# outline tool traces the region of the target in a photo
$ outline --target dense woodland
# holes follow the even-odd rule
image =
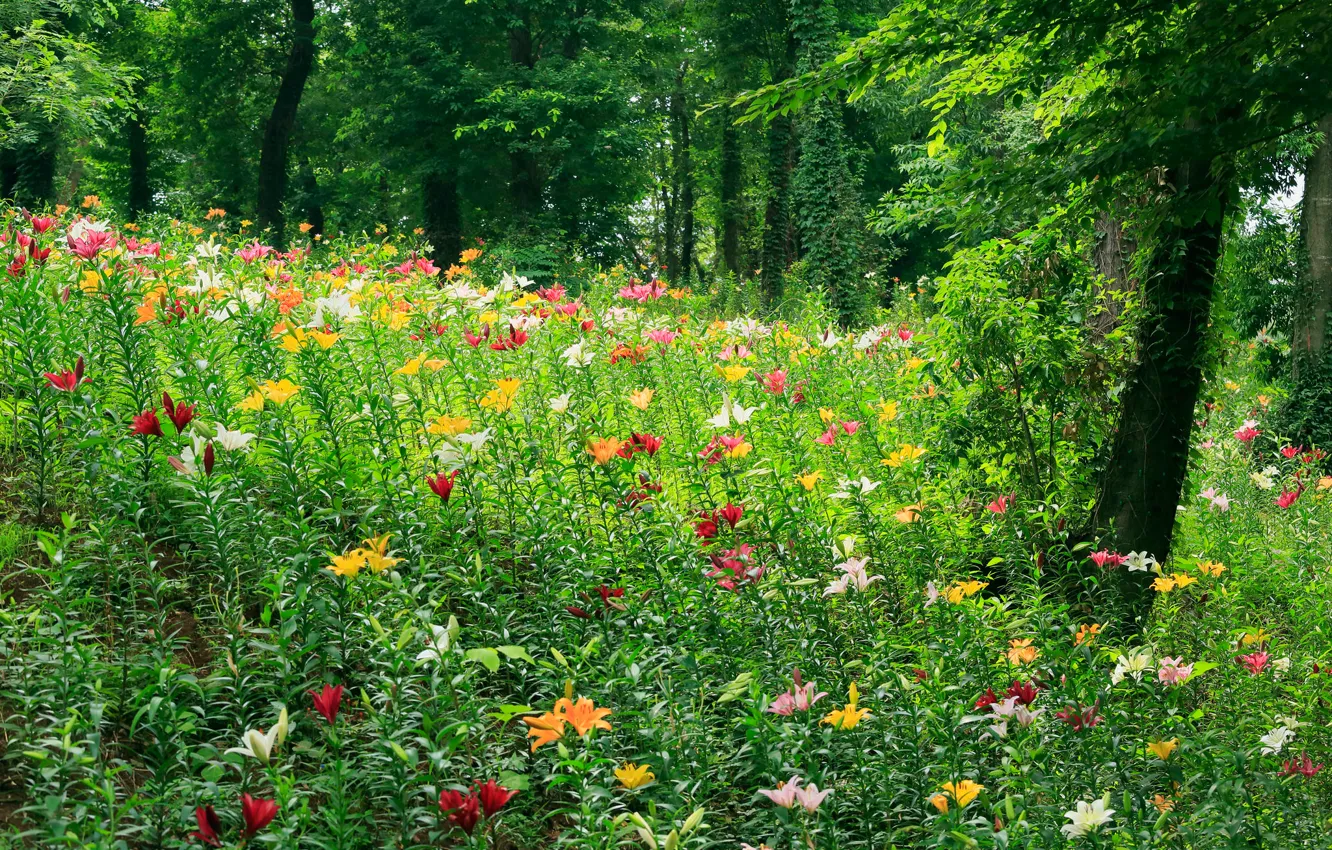
[[[173,846],[259,841],[285,847],[807,847],[1326,847],[1332,558],[1332,4],[1307,0],[537,0],[0,0],[0,250],[0,480],[0,845]],[[814,678],[839,701],[825,717]]]

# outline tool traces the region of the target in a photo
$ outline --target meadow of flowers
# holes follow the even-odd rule
[[[1228,345],[1201,422],[1173,557],[1111,552],[1060,534],[1079,509],[1018,486],[1003,461],[976,463],[959,432],[971,383],[923,299],[904,298],[874,326],[842,332],[815,306],[784,322],[725,314],[714,295],[675,290],[620,267],[531,283],[473,247],[450,269],[435,267],[411,236],[361,235],[272,250],[226,218],[123,227],[94,208],[4,219],[8,271],[0,281],[5,481],[0,620],[0,811],[6,846],[539,847],[1112,847],[1328,847],[1332,645],[1327,636],[1332,478],[1318,449],[1284,444],[1265,420],[1275,397],[1253,365],[1270,340]],[[1151,572],[1156,603],[1148,628],[1131,631],[1070,585],[1117,570]]]

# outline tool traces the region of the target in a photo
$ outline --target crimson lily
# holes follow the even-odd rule
[[[196,807],[195,815],[199,830],[191,834],[191,838],[197,838],[203,843],[213,847],[222,847],[222,842],[220,836],[221,822],[212,805]]]
[[[492,779],[479,787],[478,792],[482,809],[486,817],[492,817],[496,814],[519,792],[515,790],[510,790],[499,785]]]
[[[250,837],[256,834],[274,820],[278,812],[278,806],[274,800],[252,798],[248,793],[241,794],[242,814],[245,824],[245,836]]]
[[[331,686],[325,683],[321,692],[309,691],[314,707],[327,721],[331,725],[335,724],[344,690],[342,685]]]
[[[440,498],[446,504],[449,500],[455,484],[458,473],[456,470],[448,475],[441,473],[431,476],[427,476],[426,482],[431,491]]]
[[[176,403],[166,391],[162,396],[162,402],[165,413],[175,426],[177,431],[182,433],[194,417],[195,406],[184,402]]]
[[[44,374],[50,386],[58,391],[71,392],[83,381],[84,360],[81,356],[77,359],[74,370],[63,369],[58,373],[48,372]]]
[[[462,829],[470,836],[480,818],[480,797],[474,793],[465,797],[459,792],[455,790],[447,790],[440,793],[439,806],[442,813],[446,814],[449,823]]]
[[[130,432],[135,435],[163,437],[161,426],[155,407],[133,416]]]

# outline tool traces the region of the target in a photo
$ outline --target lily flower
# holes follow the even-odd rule
[[[309,691],[314,707],[326,720],[329,724],[333,725],[339,712],[343,691],[343,685],[332,686],[325,684],[320,692]]]
[[[222,828],[221,821],[212,805],[196,807],[195,816],[199,828],[197,832],[192,833],[190,837],[199,839],[202,843],[214,847],[222,847],[222,842],[220,836],[220,832]]]
[[[628,762],[615,770],[614,774],[624,788],[631,791],[644,786],[655,780],[655,776],[648,765],[638,765],[632,762]]]
[[[848,701],[844,708],[835,710],[829,713],[821,722],[831,726],[836,729],[850,730],[855,728],[861,720],[867,719],[872,716],[868,709],[862,709],[858,707],[858,688],[853,681],[848,688]]]
[[[251,729],[246,731],[241,740],[241,746],[228,749],[226,753],[235,753],[254,758],[266,767],[270,764],[272,755],[284,742],[288,729],[288,715],[285,706],[282,706],[277,723],[266,733],[261,729]]]
[[[498,784],[494,779],[490,779],[485,784],[478,787],[477,792],[484,815],[488,818],[492,817],[496,814],[514,797],[518,794],[519,790],[510,790]]]
[[[246,793],[241,794],[242,814],[245,825],[244,831],[245,837],[252,837],[272,822],[278,813],[278,804],[273,800],[257,799]]]
[[[441,792],[439,800],[439,808],[450,824],[460,828],[470,836],[481,817],[480,808],[481,798],[475,793],[470,794],[465,797],[459,792],[455,790],[446,790]]]
[[[780,807],[789,809],[795,805],[797,792],[800,787],[800,776],[792,776],[788,781],[778,783],[774,789],[760,789],[758,793],[763,795]]]

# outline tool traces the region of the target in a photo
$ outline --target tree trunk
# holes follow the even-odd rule
[[[258,186],[257,224],[260,231],[271,228],[275,244],[280,247],[285,244],[284,220],[282,208],[287,184],[287,168],[289,143],[305,85],[315,61],[313,0],[291,0],[292,16],[292,42],[285,71],[271,112],[266,124],[259,165]]]
[[[726,107],[720,111],[722,124],[720,159],[720,199],[722,226],[722,255],[724,272],[740,277],[740,243],[742,162],[739,144],[739,132],[733,121],[730,108]]]
[[[427,236],[434,248],[434,259],[441,265],[446,267],[457,262],[462,250],[461,219],[458,185],[455,173],[441,169],[428,173],[423,180],[423,202]]]
[[[1163,251],[1172,254],[1162,272],[1143,284],[1146,313],[1141,325],[1138,360],[1121,403],[1120,418],[1093,515],[1095,530],[1104,533],[1107,546],[1121,553],[1141,550],[1165,562],[1169,555],[1179,501],[1187,469],[1190,437],[1202,378],[1202,354],[1208,327],[1223,226],[1225,189],[1212,178],[1206,160],[1184,164],[1169,174],[1178,198],[1193,202],[1192,209],[1206,208],[1207,199],[1222,197],[1221,212],[1211,221],[1198,213],[1195,222],[1162,234]],[[1142,618],[1151,610],[1151,573],[1129,572],[1121,568],[1115,575],[1131,616]]]
[[[304,202],[306,222],[311,225],[308,234],[311,239],[324,233],[326,223],[322,207],[322,195],[314,169],[307,158],[303,157],[300,164],[301,185],[300,189]]]
[[[535,155],[526,147],[528,140],[524,139],[515,146],[511,144],[509,153],[511,169],[511,196],[520,222],[525,226],[540,213],[543,189],[543,181]],[[531,71],[535,66],[535,57],[529,15],[520,3],[510,3],[510,13],[514,22],[508,32],[510,61],[525,71]],[[522,87],[527,88],[530,84],[524,80]]]
[[[152,193],[149,178],[149,152],[146,131],[147,116],[141,106],[136,105],[127,122],[127,142],[129,154],[128,221],[137,221],[140,216],[150,213],[152,209]]]
[[[764,216],[764,229],[761,259],[761,288],[764,304],[771,308],[784,297],[784,273],[795,258],[796,248],[794,223],[789,213],[791,180],[796,158],[796,139],[793,119],[787,115],[778,115],[767,126],[767,159],[768,193]],[[795,74],[796,46],[795,36],[788,25],[785,62],[779,74],[783,80]]]
[[[45,124],[38,127],[35,139],[19,143],[4,152],[3,181],[3,196],[21,206],[38,209],[55,201],[55,181],[57,133],[53,125]]]
[[[1098,297],[1102,311],[1091,317],[1090,326],[1093,338],[1099,342],[1119,327],[1123,309],[1123,296],[1136,288],[1136,282],[1130,276],[1130,263],[1136,244],[1134,240],[1125,236],[1120,218],[1115,212],[1103,211],[1098,212],[1095,224],[1098,240],[1093,253],[1093,265],[1106,282],[1099,288]]]
[[[1332,114],[1319,120],[1318,129],[1323,138],[1306,165],[1304,195],[1302,205],[1302,224],[1309,265],[1294,318],[1291,341],[1292,353],[1292,377],[1297,384],[1301,381],[1302,371],[1320,375],[1328,359],[1327,336],[1329,314],[1332,310]]]
[[[684,85],[687,68],[685,64],[677,74],[676,91],[672,99],[672,106],[675,117],[676,132],[675,147],[677,179],[680,190],[679,214],[681,223],[680,232],[680,251],[672,279],[687,280],[694,266],[695,248],[694,180],[690,132],[690,119]]]

